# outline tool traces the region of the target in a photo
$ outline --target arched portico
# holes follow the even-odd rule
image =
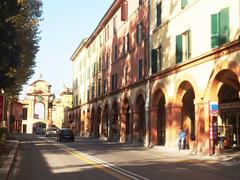
[[[216,147],[221,148],[233,148],[240,147],[240,87],[239,76],[233,70],[227,69],[223,69],[217,73],[212,82],[211,90],[209,100],[218,103],[218,116],[212,117],[212,122],[217,122],[218,128],[218,139],[221,141],[215,142]]]
[[[102,125],[101,130],[102,128],[101,132],[101,135],[106,138],[109,138],[109,108],[108,104],[105,104],[102,116]]]
[[[143,96],[144,95],[140,93],[136,98],[135,105],[134,115],[133,130],[133,141],[136,143],[145,144],[146,138],[146,128],[145,111],[145,101]]]
[[[128,143],[132,142],[132,129],[133,131],[132,127],[131,112],[130,104],[128,98],[125,98],[123,102],[122,108],[121,121],[121,140],[122,138],[121,142],[125,142]]]
[[[162,89],[156,89],[153,94],[152,97],[152,102],[150,114],[151,118],[151,143],[154,144],[161,145],[165,145],[166,139],[166,119],[165,106],[166,102],[164,93],[163,93]]]
[[[119,132],[120,127],[119,118],[119,110],[117,101],[114,101],[112,105],[111,114],[111,123],[110,128],[111,126],[110,130],[111,138],[109,138],[113,141],[119,141],[120,131]]]
[[[196,134],[195,129],[196,131],[195,111],[195,107],[194,103],[195,95],[194,89],[192,85],[189,81],[183,81],[179,86],[177,90],[176,103],[177,104],[181,107],[181,111],[178,113],[180,113],[177,119],[178,129],[177,133],[179,132],[180,126],[181,128],[182,126],[186,133],[186,142],[187,148],[194,149],[194,143]]]

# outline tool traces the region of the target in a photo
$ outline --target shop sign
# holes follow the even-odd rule
[[[4,96],[2,95],[0,95],[0,122],[3,121],[4,109]]]
[[[211,124],[209,128],[209,130],[210,140],[217,139],[218,135],[218,126],[217,122],[215,122]]]
[[[210,102],[209,104],[210,116],[218,116],[218,107],[219,107],[217,102]]]
[[[231,103],[225,103],[221,104],[221,109],[229,109],[240,108],[240,102],[233,102]]]

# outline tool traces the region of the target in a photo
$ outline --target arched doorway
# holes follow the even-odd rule
[[[196,131],[195,124],[195,107],[194,103],[195,95],[193,87],[191,83],[187,81],[183,81],[180,85],[178,89],[178,95],[177,93],[179,103],[183,104],[182,105],[182,118],[180,124],[181,128],[182,126],[183,128],[186,133],[186,146],[188,149],[192,149],[194,148],[195,134],[196,134],[195,129]]]
[[[123,123],[125,126],[125,133],[124,131],[125,135],[124,135],[125,137],[125,142],[130,143],[132,139],[132,125],[130,115],[130,107],[129,102],[127,98],[125,98],[124,101],[122,109],[123,110],[123,114],[124,118],[123,119]]]
[[[96,116],[95,130],[95,137],[98,138],[100,137],[100,135],[99,131],[100,127],[98,126],[100,126],[101,118],[101,107],[98,107],[97,112],[97,116],[96,114],[97,118]]]
[[[145,102],[142,94],[140,94],[139,96],[138,94],[136,101],[136,105],[135,120],[135,125],[134,129],[136,136],[137,137],[133,137],[138,141],[136,142],[143,144],[145,143],[146,133],[146,129],[145,112]]]
[[[94,136],[95,134],[95,125],[96,127],[95,122],[95,112],[94,107],[92,107],[91,112],[90,125],[90,134]]]
[[[166,139],[166,126],[165,109],[165,97],[162,95],[158,101],[157,108],[157,139],[158,145],[165,145]]]
[[[34,111],[34,119],[44,119],[45,117],[45,107],[43,103],[39,102],[35,104]]]
[[[101,133],[103,137],[108,138],[109,130],[108,123],[109,125],[109,108],[107,104],[104,106],[104,108],[102,120],[102,129]]]
[[[221,116],[217,119],[218,127],[218,134],[220,141],[217,143],[221,146],[218,147],[225,148],[239,148],[240,146],[240,84],[237,76],[233,71],[229,70],[222,70],[217,74],[213,83],[217,85],[215,89],[219,89],[217,93],[217,99],[219,106],[219,116]],[[213,88],[213,91],[211,94],[215,91]]]
[[[36,134],[44,135],[46,128],[46,124],[43,122],[37,122],[33,124],[33,133]]]
[[[114,141],[119,141],[120,132],[119,131],[119,118],[118,107],[118,103],[115,101],[114,101],[112,106],[111,119],[111,130],[110,128],[111,134],[111,140]]]

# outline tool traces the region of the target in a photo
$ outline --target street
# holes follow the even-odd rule
[[[138,146],[129,145],[107,142],[103,142],[95,139],[77,138],[75,142],[67,142],[59,143],[55,141],[55,137],[47,138],[42,136],[26,135],[22,135],[20,141],[21,141],[19,150],[9,177],[10,180],[15,180],[42,179],[46,180],[59,179],[69,179],[67,180],[77,179],[146,179],[216,179],[220,180],[225,179],[237,179],[240,174],[240,162],[221,162],[205,160],[201,160],[184,156],[174,155],[174,153],[170,153],[168,154]]]

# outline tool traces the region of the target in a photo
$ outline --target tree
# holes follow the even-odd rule
[[[0,88],[4,88],[7,93],[11,96],[17,96],[22,89],[23,84],[25,84],[34,72],[35,62],[36,55],[39,49],[38,44],[40,40],[38,26],[39,28],[39,22],[41,19],[42,9],[42,2],[39,0],[5,0],[0,2],[0,64]]]

